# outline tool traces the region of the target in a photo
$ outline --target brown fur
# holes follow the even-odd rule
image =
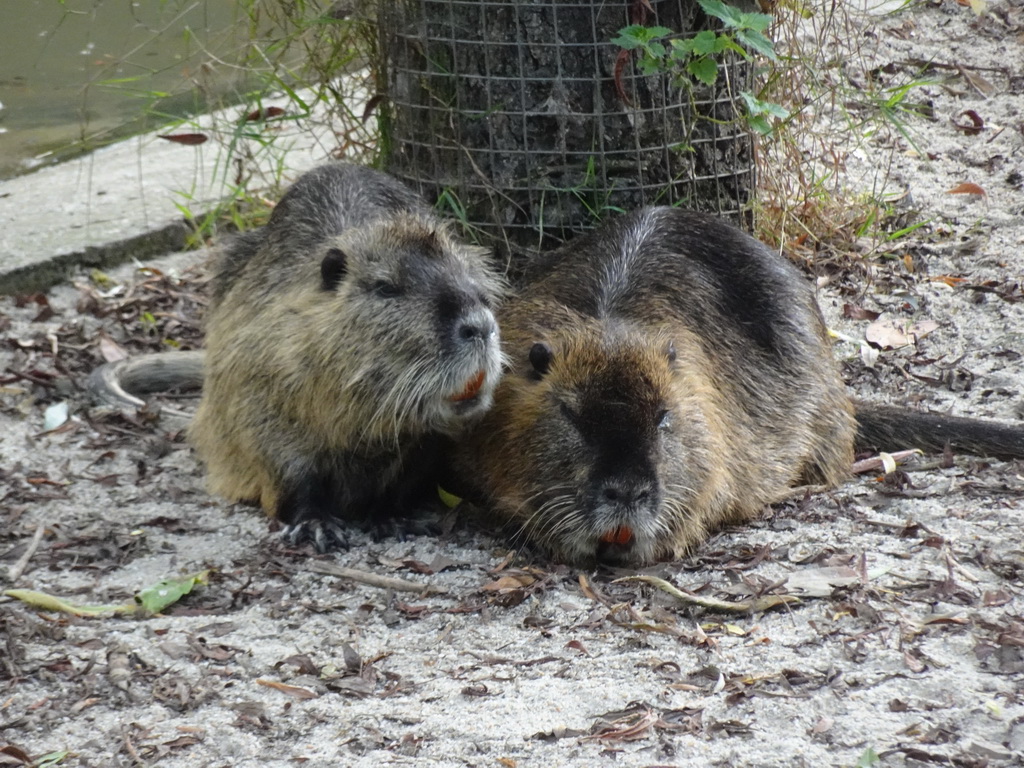
[[[487,266],[483,251],[459,243],[444,224],[394,180],[369,169],[332,163],[307,174],[284,197],[261,236],[247,236],[221,257],[214,284],[215,301],[207,318],[206,363],[203,396],[189,435],[207,467],[210,491],[230,499],[258,501],[267,512],[294,526],[332,526],[338,518],[373,519],[404,510],[429,484],[438,442],[457,433],[488,407],[501,369],[497,330],[489,307],[499,293],[499,281]],[[476,398],[457,399],[480,370],[487,374]]]
[[[459,446],[456,461],[463,478],[499,515],[560,558],[576,562],[638,563],[681,556],[723,523],[751,519],[763,505],[781,499],[795,483],[840,483],[852,462],[854,419],[812,290],[792,266],[758,242],[716,219],[672,209],[646,209],[611,223],[559,250],[526,281],[519,297],[507,302],[499,317],[512,368],[497,389],[494,407]],[[629,541],[615,539],[621,529],[629,532]]]

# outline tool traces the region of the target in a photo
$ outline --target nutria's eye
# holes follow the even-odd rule
[[[322,288],[325,290],[335,290],[342,280],[347,272],[347,256],[344,252],[337,248],[330,248],[325,255],[321,263],[321,268]]]
[[[379,297],[389,299],[401,296],[403,292],[400,286],[386,281],[376,281],[371,288],[372,292]]]
[[[674,342],[670,341],[668,344],[666,351],[666,355],[667,359],[670,364],[676,362],[677,354]]]
[[[553,359],[553,353],[550,347],[546,343],[540,342],[536,342],[531,348],[529,352],[529,360],[535,373],[542,376],[549,372],[551,363]]]
[[[659,430],[670,430],[672,426],[672,413],[669,409],[663,408],[657,413],[657,424]]]

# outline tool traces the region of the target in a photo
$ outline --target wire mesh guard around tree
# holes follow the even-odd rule
[[[641,74],[634,57],[609,41],[628,24],[660,25],[686,33],[710,27],[696,0],[381,0],[379,7],[383,85],[389,99],[381,120],[384,168],[517,255],[567,240],[573,232],[593,225],[613,210],[631,210],[646,204],[677,204],[724,215],[744,225],[754,183],[752,143],[738,108],[739,92],[750,88],[751,70],[743,59],[727,58],[713,87],[669,73]]]

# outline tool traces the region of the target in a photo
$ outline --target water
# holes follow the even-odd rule
[[[7,178],[66,153],[108,141],[120,130],[142,130],[201,109],[206,98],[222,94],[245,74],[239,66],[249,35],[249,19],[235,0],[0,0],[0,130],[0,179]]]

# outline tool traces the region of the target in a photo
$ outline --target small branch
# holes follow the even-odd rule
[[[929,67],[956,71],[961,73],[965,69],[975,71],[983,71],[999,73],[1006,76],[1008,72],[1007,67],[989,67],[959,64],[954,64],[916,58],[909,58],[904,63],[909,65],[921,67]]]
[[[788,489],[784,496],[783,496],[776,501],[780,502],[801,499],[807,497],[830,492],[834,490],[834,486],[819,484],[812,484],[808,485],[795,486]]]
[[[686,604],[695,605],[713,611],[729,613],[760,613],[782,605],[801,602],[800,598],[793,595],[766,595],[742,602],[729,601],[698,595],[681,590],[666,580],[654,576],[638,575],[616,579],[613,583],[632,582],[646,583],[668,593]]]
[[[25,552],[22,556],[8,571],[7,578],[11,583],[15,582],[20,578],[27,566],[30,560],[37,550],[45,531],[45,525],[40,522]]]
[[[313,561],[308,564],[307,570],[346,579],[370,586],[398,591],[426,594],[444,594],[447,590],[428,584],[421,584],[370,572],[336,565],[325,562]]]
[[[980,582],[980,579],[972,573],[954,558],[947,546],[944,551],[944,556],[952,577],[952,572],[955,571],[969,581],[976,584]]]
[[[860,461],[855,462],[851,468],[851,474],[862,474],[884,468],[884,460],[880,457],[874,457]],[[920,451],[916,449],[893,452],[889,454],[897,465],[904,460],[916,455],[920,455]]]

